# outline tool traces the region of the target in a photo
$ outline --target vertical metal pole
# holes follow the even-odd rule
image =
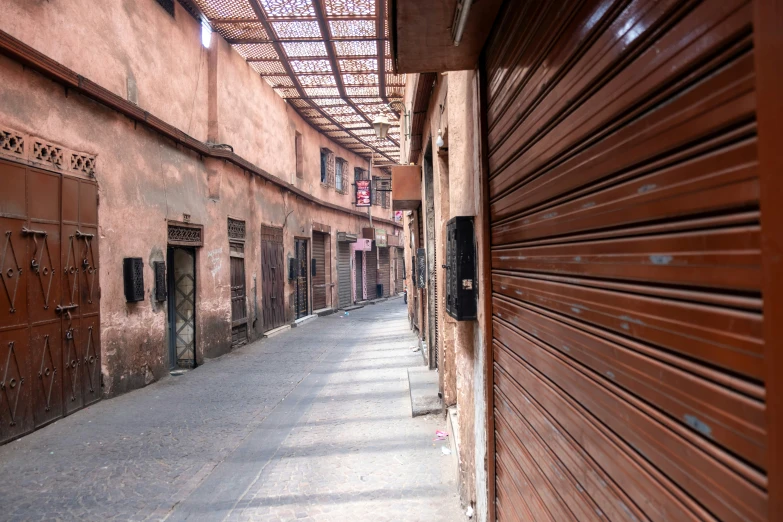
[[[374,159],[374,152],[371,153],[371,158],[369,170],[370,189],[371,195],[371,204],[368,208],[368,212],[370,227],[373,228],[372,218],[372,214],[373,196],[374,189],[372,185],[372,170]]]

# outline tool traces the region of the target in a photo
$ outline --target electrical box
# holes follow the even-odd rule
[[[165,264],[166,263],[158,261],[153,263],[155,279],[155,298],[157,302],[166,302],[167,296],[166,273]]]
[[[475,320],[477,316],[476,259],[476,250],[474,232],[474,218],[469,216],[458,216],[448,221],[447,226],[446,259],[445,271],[446,277],[446,312],[456,320]]]
[[[292,257],[289,260],[289,264],[288,277],[289,281],[292,281],[298,278],[298,274],[297,259]]]
[[[124,291],[127,302],[137,302],[144,301],[145,295],[143,276],[143,262],[142,258],[123,258],[123,265]]]
[[[314,257],[311,260],[311,277],[313,277],[313,278],[317,276],[317,261]]]
[[[417,276],[417,286],[422,289],[426,288],[427,278],[427,267],[426,250],[423,248],[419,248],[417,251],[416,263],[417,262],[416,268]]]

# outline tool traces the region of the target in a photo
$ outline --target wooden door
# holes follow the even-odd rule
[[[285,279],[283,236],[283,229],[263,226],[261,232],[262,301],[263,327],[264,332],[285,325],[285,305],[284,301]]]
[[[346,242],[337,242],[338,291],[338,299],[340,307],[346,307],[351,305],[351,262],[350,243]]]
[[[760,221],[752,8],[749,2],[729,0],[647,3],[612,1],[570,3],[506,1],[486,48],[482,70],[491,236],[491,294],[493,360],[495,505],[497,520],[768,520],[767,472],[772,464],[768,451],[761,273],[761,229],[780,224]]]
[[[239,346],[247,343],[247,320],[246,297],[246,285],[244,255],[244,244],[232,244],[230,262],[232,329],[232,346]]]
[[[307,251],[307,240],[303,239],[295,239],[295,255],[297,270],[297,277],[295,281],[295,314],[297,319],[308,315],[309,308],[308,303],[308,293],[309,265]]]
[[[312,258],[315,264],[315,273],[312,278],[313,286],[313,309],[318,310],[327,307],[327,288],[326,265],[326,246],[329,236],[326,234],[314,231],[312,241]]]

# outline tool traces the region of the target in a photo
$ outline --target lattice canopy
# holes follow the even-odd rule
[[[387,0],[179,0],[195,10],[200,10],[203,19],[235,48],[281,97],[285,98],[306,121],[328,135],[334,136],[341,145],[365,157],[374,151],[378,166],[399,163],[399,128],[393,127],[385,140],[377,139],[372,131],[372,121],[380,114],[384,114],[393,122],[398,122],[398,115],[387,106],[390,102],[401,101],[405,78],[391,73],[391,56],[388,31]]]

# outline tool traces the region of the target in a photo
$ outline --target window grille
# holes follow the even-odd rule
[[[168,243],[173,245],[190,246],[202,246],[203,242],[202,237],[203,228],[197,225],[175,224],[168,223]]]
[[[331,150],[322,147],[321,152],[321,183],[328,187],[333,187],[335,183],[335,166],[334,155]]]
[[[380,205],[380,199],[379,194],[375,189],[375,185],[378,179],[378,177],[374,176],[372,178],[371,188],[372,186],[371,195],[371,201],[372,205],[376,206]]]
[[[335,186],[337,191],[341,193],[346,193],[348,184],[347,180],[348,162],[342,158],[337,158],[335,167],[336,171]]]
[[[244,240],[246,233],[246,228],[245,221],[228,218],[228,233],[229,239],[234,240]]]
[[[303,141],[302,134],[296,131],[295,138],[295,149],[296,171],[296,177],[302,180],[304,171],[303,164]]]

